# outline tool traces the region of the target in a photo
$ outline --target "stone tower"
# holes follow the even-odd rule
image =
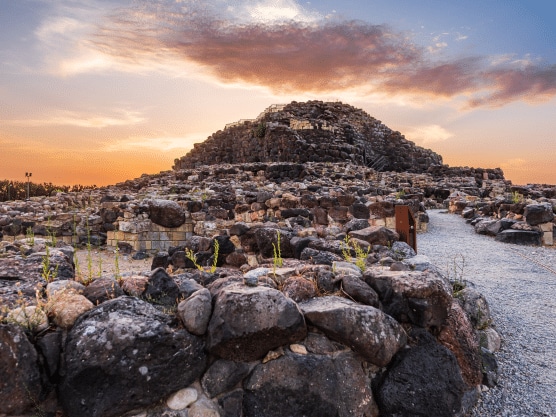
[[[374,168],[379,171],[418,172],[426,172],[429,167],[442,164],[442,157],[431,150],[420,147],[408,140],[399,132],[392,130],[362,110],[339,102],[310,101],[301,103],[293,102],[288,105],[271,105],[255,119],[228,124],[224,129],[213,134],[204,142],[195,144],[193,149],[186,155],[175,160],[174,170],[193,168],[197,166],[225,163],[233,164],[259,162],[349,162]]]

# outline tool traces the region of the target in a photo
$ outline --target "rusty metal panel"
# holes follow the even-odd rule
[[[417,252],[416,231],[416,222],[413,214],[410,209],[408,205],[395,205],[396,232],[400,235],[400,240],[405,242],[409,245]]]

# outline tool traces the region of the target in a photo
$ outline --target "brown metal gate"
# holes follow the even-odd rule
[[[396,231],[400,236],[400,240],[405,242],[413,248],[417,253],[416,230],[416,222],[413,214],[410,209],[408,205],[395,205],[395,211]]]

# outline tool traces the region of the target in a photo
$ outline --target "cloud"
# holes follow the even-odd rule
[[[258,23],[269,24],[286,21],[309,22],[313,22],[323,18],[319,13],[310,11],[301,6],[295,0],[264,0],[266,1],[244,3],[242,7],[244,15],[249,17],[248,21]]]
[[[522,170],[526,169],[528,165],[528,161],[524,159],[520,158],[513,158],[501,163],[500,166],[503,170]]]
[[[129,151],[131,148],[137,150],[138,148],[148,150],[160,152],[174,152],[178,150],[187,151],[191,149],[194,143],[204,141],[208,135],[204,133],[191,133],[183,136],[166,136],[146,138],[147,137],[132,137],[125,139],[114,141],[106,145],[102,150],[108,152],[116,152]]]
[[[437,53],[447,45],[439,40],[430,50],[416,44],[408,35],[388,27],[355,20],[328,19],[305,9],[293,0],[235,1],[232,6],[222,7],[229,2],[218,1],[214,3],[185,0],[174,2],[160,0],[139,3],[135,6],[110,14],[89,37],[79,42],[82,54],[65,61],[66,72],[76,73],[105,68],[127,71],[170,71],[176,76],[176,67],[182,66],[182,76],[192,76],[192,64],[220,82],[230,84],[239,83],[266,87],[275,93],[331,93],[348,90],[364,95],[381,93],[394,96],[429,97],[433,99],[463,98],[469,107],[497,107],[517,100],[540,101],[556,95],[556,65],[548,65],[526,59],[494,59],[490,57],[472,56],[447,59]],[[59,30],[73,29],[71,21],[53,27]]]
[[[124,110],[114,110],[112,115],[104,114],[98,114],[82,113],[70,111],[66,111],[60,112],[51,116],[39,119],[5,120],[2,122],[11,125],[34,127],[49,126],[72,126],[86,128],[102,128],[116,126],[124,126],[135,125],[144,122],[144,119],[139,112]]]
[[[412,127],[407,129],[405,136],[409,139],[419,144],[424,145],[428,145],[434,143],[442,142],[454,136],[454,134],[450,132],[441,126],[434,124],[432,125],[428,125]]]

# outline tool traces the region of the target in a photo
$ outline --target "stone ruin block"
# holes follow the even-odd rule
[[[391,229],[395,230],[396,228],[396,221],[395,217],[386,217],[385,220],[385,227]]]
[[[386,227],[386,223],[385,219],[381,218],[377,218],[375,219],[370,219],[369,222],[371,226],[379,226]]]

